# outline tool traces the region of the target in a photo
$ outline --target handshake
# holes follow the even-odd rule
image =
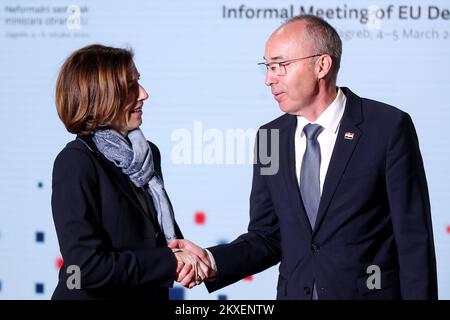
[[[199,285],[207,279],[215,277],[217,272],[215,268],[214,258],[204,249],[187,240],[180,239],[170,241],[168,246],[171,248],[177,260],[177,266],[176,273],[177,277],[176,281],[180,283],[183,286],[190,289],[197,285]]]

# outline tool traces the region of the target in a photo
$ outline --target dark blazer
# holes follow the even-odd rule
[[[158,225],[154,207],[150,197],[147,196],[149,212],[141,205],[128,177],[117,167],[100,153],[89,136],[79,136],[61,151],[55,161],[53,171],[52,211],[60,248],[64,263],[59,273],[59,281],[52,297],[54,299],[141,299],[164,300],[168,299],[168,288],[172,286],[176,276],[176,259],[167,245]],[[68,289],[67,281],[74,284],[73,271],[66,268],[71,265],[79,266],[81,273],[81,289]],[[149,142],[153,153],[156,173],[162,178],[159,149],[154,144]],[[182,237],[180,230],[176,225],[177,237]]]
[[[218,267],[218,275],[216,281],[206,285],[210,291],[216,290],[247,276],[261,271],[281,261],[277,290],[277,299],[311,299],[313,283],[315,279],[319,299],[437,299],[436,266],[428,190],[416,132],[411,119],[408,114],[386,104],[358,97],[347,88],[341,88],[348,99],[324,183],[316,224],[312,230],[303,206],[295,170],[295,150],[294,137],[297,121],[296,116],[286,114],[263,126],[262,129],[279,129],[280,167],[275,175],[261,175],[260,170],[263,166],[258,160],[254,167],[253,183],[250,201],[250,220],[248,232],[229,244],[210,248]],[[380,269],[381,289],[369,289],[367,281],[374,271],[367,272],[370,265],[377,265]],[[353,133],[353,139],[344,139],[345,133]],[[269,140],[265,150],[270,150],[270,143],[276,143]]]

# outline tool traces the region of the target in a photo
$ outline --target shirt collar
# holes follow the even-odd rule
[[[345,109],[346,99],[345,95],[339,87],[338,92],[336,97],[332,103],[321,113],[314,123],[318,124],[324,128],[324,130],[330,131],[331,133],[336,134],[339,128],[339,125]],[[298,129],[301,129],[301,135],[303,135],[303,127],[310,123],[307,119],[302,116],[297,116]]]

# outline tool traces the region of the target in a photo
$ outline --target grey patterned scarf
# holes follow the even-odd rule
[[[128,137],[131,142],[131,145],[120,133],[113,129],[108,128],[96,130],[92,136],[92,138],[98,149],[107,159],[113,162],[116,166],[121,168],[123,173],[127,175],[134,184],[138,187],[144,187],[153,200],[157,213],[158,222],[163,232],[168,243],[172,240],[176,238],[174,227],[174,213],[163,185],[163,181],[158,177],[154,169],[153,157],[151,149],[140,128],[128,132]]]

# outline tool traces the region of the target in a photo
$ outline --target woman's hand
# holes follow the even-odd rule
[[[173,253],[174,253],[177,260],[177,277],[176,281],[186,288],[192,288],[197,285],[203,282],[207,277],[209,272],[210,266],[205,264],[198,256],[191,252],[187,250],[181,249],[172,249]]]

